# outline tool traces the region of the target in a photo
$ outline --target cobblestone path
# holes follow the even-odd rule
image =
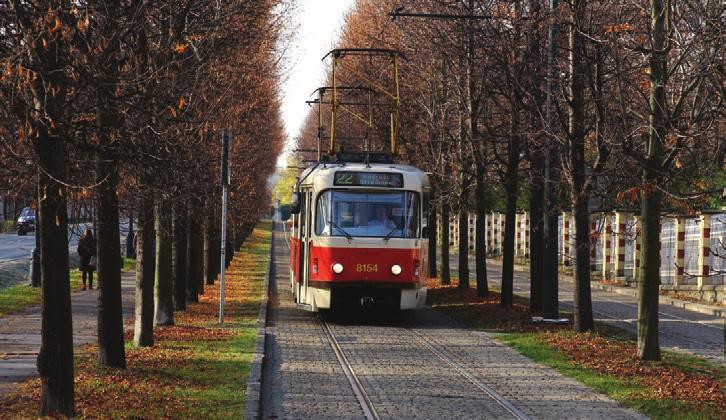
[[[428,309],[386,319],[363,316],[331,319],[327,323],[379,418],[514,418],[513,414],[478,386],[477,382],[494,391],[500,398],[509,402],[523,418],[641,418],[641,416],[594,392],[586,387],[520,355],[513,350],[495,342],[486,333],[467,330],[443,314]],[[363,418],[363,411],[316,315],[296,309],[289,288],[287,248],[281,231],[276,233],[275,259],[267,333],[267,360],[263,376],[262,414],[264,418]]]

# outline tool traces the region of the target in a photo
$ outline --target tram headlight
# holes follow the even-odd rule
[[[342,264],[340,263],[334,263],[332,266],[333,273],[340,274],[343,272],[344,268]]]
[[[402,270],[402,268],[400,265],[396,264],[395,264],[391,266],[391,273],[396,276],[401,274]]]

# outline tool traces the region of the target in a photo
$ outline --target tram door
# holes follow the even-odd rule
[[[300,270],[298,288],[298,303],[303,304],[310,304],[307,300],[307,291],[309,280],[309,254],[310,248],[311,216],[313,207],[311,203],[311,193],[310,189],[303,189],[303,202],[301,206],[300,221],[300,251],[299,256],[300,260],[299,264]]]

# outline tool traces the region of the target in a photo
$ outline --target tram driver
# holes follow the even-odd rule
[[[369,227],[381,227],[385,228],[392,229],[396,227],[395,223],[388,218],[387,213],[385,206],[381,205],[377,205],[375,208],[375,217],[367,223]]]

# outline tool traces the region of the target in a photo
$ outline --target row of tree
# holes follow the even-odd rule
[[[196,301],[206,282],[213,282],[219,269],[218,236],[221,214],[219,166],[221,128],[233,131],[229,223],[233,244],[237,246],[269,203],[266,184],[282,146],[284,133],[279,113],[278,86],[281,33],[291,5],[285,0],[174,0],[151,2],[142,0],[93,2],[52,0],[12,1],[0,2],[0,148],[3,157],[0,177],[20,189],[37,185],[42,274],[42,342],[37,364],[43,385],[41,412],[74,415],[72,318],[70,299],[67,203],[75,198],[93,196],[97,242],[99,364],[119,368],[126,368],[121,307],[120,209],[126,209],[129,219],[137,218],[136,313],[134,345],[153,346],[153,326],[174,324],[174,310],[185,310],[187,301]]]
[[[476,284],[480,297],[488,294],[484,214],[494,210],[506,212],[501,292],[503,305],[513,304],[514,229],[516,209],[526,207],[531,213],[531,308],[557,317],[557,216],[563,209],[574,212],[576,236],[574,326],[579,332],[593,329],[590,287],[590,211],[623,207],[641,210],[640,302],[638,316],[638,355],[643,359],[658,359],[659,224],[662,211],[690,211],[723,205],[726,120],[724,82],[725,7],[721,1],[669,1],[523,0],[503,2],[494,0],[430,0],[415,2],[360,0],[347,18],[340,43],[342,47],[382,47],[396,49],[408,56],[400,71],[403,97],[400,158],[429,171],[439,210],[430,214],[429,228],[435,231],[438,216],[446,227],[452,211],[459,211],[459,231],[468,232],[468,212],[476,211]],[[317,113],[312,112],[297,141],[301,149],[314,148],[319,133]],[[467,235],[459,241],[459,287],[469,288]],[[448,228],[441,231],[442,283],[450,282]],[[362,65],[357,71],[375,80],[385,73]],[[431,272],[436,274],[436,235],[431,235]],[[385,151],[387,139],[384,135],[372,148]]]

